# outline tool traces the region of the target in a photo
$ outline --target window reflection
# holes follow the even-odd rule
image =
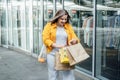
[[[91,57],[86,60],[78,64],[77,63],[77,68],[81,70],[81,71],[85,71],[87,73],[92,74],[92,36],[93,30],[92,32],[93,28],[93,19],[92,15],[93,16],[92,12],[92,8],[87,6],[84,5],[86,4],[81,4],[81,2],[79,1],[75,1],[65,0],[64,3],[65,9],[67,9],[70,14],[71,18],[71,23],[75,31],[75,32],[80,39],[80,41],[83,46],[87,52],[90,56]]]
[[[4,5],[5,3],[5,1],[1,1],[2,3],[0,5],[0,20],[1,34],[1,44],[3,44],[7,45],[7,31],[6,22],[7,24],[6,19],[6,13],[7,13],[5,9],[6,9],[6,6]]]
[[[119,74],[120,76],[120,62],[119,58],[120,58],[119,54],[120,48],[120,34],[119,36],[120,30],[120,16],[119,11],[120,7],[117,5],[119,1],[117,3],[117,0],[111,1],[113,0],[109,1],[105,0],[106,1],[99,3],[101,2],[97,2],[100,4],[97,4],[97,33],[96,31],[97,36],[96,43],[97,47],[96,56],[101,56],[101,60],[100,58],[95,59],[97,60],[95,61],[100,63],[97,65],[96,64],[97,69],[96,72],[99,78],[102,78],[99,76],[104,76],[104,77],[109,79],[112,80],[118,80],[120,79]],[[105,5],[100,5],[103,4]]]

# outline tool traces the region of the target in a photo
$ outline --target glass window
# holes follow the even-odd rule
[[[39,6],[35,5],[33,7],[33,30],[34,28],[33,34],[34,38],[33,36],[33,52],[35,53],[39,53],[37,52],[39,49],[39,37],[38,39],[39,35],[38,28],[39,28],[38,23],[38,11],[39,13],[38,7]],[[36,3],[37,5],[37,0]]]
[[[53,17],[53,13],[54,7],[53,9],[54,5],[53,2],[51,0],[48,0],[44,1],[44,14],[45,12],[44,17],[45,24]]]
[[[18,47],[18,34],[17,23],[18,25],[17,20],[17,7],[15,6],[13,7],[12,8],[12,15],[13,13],[12,18],[12,34],[13,36],[12,37],[13,41],[12,46]]]
[[[29,30],[30,27],[30,25],[29,21],[30,23],[29,19],[30,21],[29,16],[29,7],[26,2],[25,14],[25,18],[26,26],[26,49],[30,51],[30,35],[29,37],[30,33],[30,28]]]
[[[9,0],[8,9],[8,45],[12,45],[12,13],[11,6],[12,8],[11,4],[11,1]]]
[[[101,79],[103,78],[103,77],[108,79],[111,80],[119,80],[120,78],[120,33],[119,35],[120,31],[120,6],[118,5],[120,2],[119,0],[100,0],[98,1],[97,2],[97,18],[96,35],[96,76]]]
[[[12,9],[11,7],[11,13],[15,15],[12,15],[12,41],[13,39],[12,44],[12,45],[16,47],[20,47],[24,49],[26,49],[26,26],[25,17],[26,19],[25,14],[25,2],[22,0],[18,0],[20,1],[12,1],[11,5]]]
[[[33,8],[33,12],[32,10],[33,16],[32,14],[33,18],[33,51],[35,54],[39,54],[40,51],[43,43],[42,42],[42,36],[41,33],[42,35],[43,23],[44,17],[42,17],[41,12],[41,11],[43,7],[43,6],[46,7],[43,5],[41,5],[41,1],[39,0],[38,1],[34,1]],[[44,11],[43,14],[44,16]],[[44,2],[43,0],[42,2]],[[46,13],[46,12],[45,11],[45,13]]]
[[[80,39],[80,41],[82,45],[85,49],[86,51],[90,56],[91,57],[85,60],[86,61],[80,62],[81,63],[77,64],[77,68],[81,70],[86,72],[87,73],[92,74],[92,54],[93,56],[92,52],[94,51],[92,51],[93,45],[92,47],[93,42],[92,44],[93,40],[93,36],[92,38],[93,34],[92,36],[93,30],[93,17],[92,10],[91,6],[87,7],[88,5],[82,4],[81,3],[81,2],[77,0],[78,1],[65,0],[64,2],[64,6],[66,10],[68,10],[69,13],[71,17],[71,23],[77,35]],[[92,2],[90,2],[89,6],[90,4],[91,5]]]
[[[0,4],[0,20],[1,34],[1,44],[3,45],[7,45],[7,23],[6,25],[7,21],[6,23],[7,17],[7,12],[6,8],[7,10],[6,3],[4,0],[2,0]]]

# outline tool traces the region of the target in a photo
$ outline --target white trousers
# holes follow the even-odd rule
[[[58,77],[61,80],[75,80],[75,79],[74,75],[73,70],[59,71],[54,69],[55,57],[54,55],[48,54],[47,57],[48,71],[48,80],[59,80]],[[60,78],[60,76],[59,77],[60,73],[62,78]]]

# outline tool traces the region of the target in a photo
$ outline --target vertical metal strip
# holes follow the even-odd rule
[[[6,39],[7,43],[5,44],[8,49],[8,29],[9,31],[8,26],[8,5],[7,0],[5,0],[6,10],[6,27],[7,35],[6,33],[7,38]]]
[[[96,23],[97,25],[96,20],[97,20],[96,15],[96,0],[92,0],[94,1],[93,4],[93,28],[94,26],[93,31],[93,50],[92,63],[92,76],[95,77],[95,70],[96,66],[95,68],[96,64],[95,66],[96,62],[95,60],[96,58],[95,59],[96,53]]]
[[[41,16],[40,14],[41,19],[41,23],[39,24],[42,24],[42,28],[40,28],[41,32],[43,30],[44,24],[44,1],[42,0],[41,1],[42,4],[40,6],[41,12],[40,10],[41,14],[40,12]]]
[[[64,0],[62,0],[62,9],[64,9]]]
[[[30,23],[29,21],[30,25],[29,23],[30,27],[29,26],[30,29],[30,35],[29,33],[30,41],[30,52],[33,53],[33,35],[34,37],[33,32],[33,28],[34,30],[33,25],[33,0],[30,0],[30,5],[29,3],[30,8],[29,6],[30,10],[29,13],[29,17]]]
[[[1,21],[2,19],[1,20],[2,13],[2,9],[3,5],[1,4],[0,5],[0,47],[1,45]],[[0,3],[2,3],[2,1],[0,1]]]
[[[46,5],[45,8],[46,6],[46,11],[47,19],[49,19],[48,12],[48,7],[47,3],[48,5],[48,0],[46,1]],[[48,22],[48,21],[47,20],[47,22]]]
[[[27,36],[25,35],[27,35],[26,31],[27,33],[26,24],[26,0],[24,0],[24,21],[25,19],[24,26],[25,31],[24,29],[25,32],[24,36],[25,42],[24,46],[25,44],[25,51],[27,48]]]
[[[13,10],[12,12],[13,6],[13,1],[11,0],[11,10],[10,8],[11,14],[11,29],[10,27],[11,34],[10,32],[11,36],[11,41],[10,46],[12,46],[13,42],[13,34],[12,36],[13,32],[13,18],[12,20],[13,16],[12,18]]]
[[[54,5],[53,12],[53,17],[55,15],[56,11],[56,6],[57,8],[56,4],[56,0],[53,0],[53,7]]]
[[[40,24],[42,25],[38,27],[40,27],[39,36],[39,46],[41,47],[43,44],[41,37],[42,39],[42,32],[44,28],[44,1],[42,0],[41,1],[42,4],[40,6],[40,10],[41,14],[40,12],[41,16],[40,14],[41,22]],[[48,3],[47,1],[46,5]]]

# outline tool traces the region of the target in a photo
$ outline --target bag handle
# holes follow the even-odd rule
[[[45,45],[43,43],[39,56],[37,57],[41,57],[43,53],[43,51],[45,47]]]

